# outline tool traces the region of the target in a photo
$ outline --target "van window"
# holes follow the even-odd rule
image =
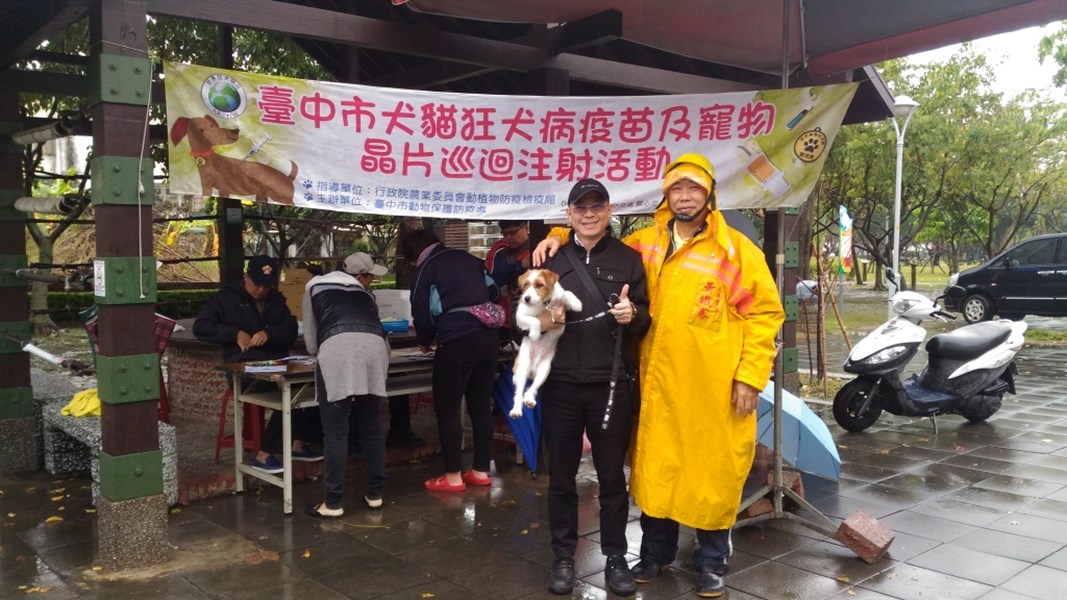
[[[1038,240],[1023,244],[1013,250],[1009,251],[1006,255],[1008,265],[1012,267],[1045,265],[1054,264],[1058,240],[1054,238],[1052,239]]]

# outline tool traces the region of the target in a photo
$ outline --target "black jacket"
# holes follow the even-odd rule
[[[275,289],[271,289],[265,299],[262,314],[254,301],[244,290],[243,283],[239,281],[222,288],[209,299],[195,320],[193,331],[196,338],[204,342],[222,345],[224,362],[239,362],[282,358],[288,355],[298,335],[297,321],[290,311],[282,294]],[[262,346],[250,348],[243,354],[237,344],[237,335],[240,330],[252,335],[260,331],[266,331],[269,340]]]
[[[316,322],[317,345],[320,347],[325,340],[337,334],[353,332],[374,333],[385,339],[386,335],[380,320],[377,306],[371,293],[360,286],[329,282],[324,282],[313,285],[309,290]]]
[[[486,273],[483,261],[465,251],[447,248],[441,244],[432,249],[416,271],[410,297],[412,315],[418,344],[428,345],[436,339],[439,345],[488,328],[483,323],[466,311],[449,312],[451,309],[482,304],[491,301],[490,292],[485,280]],[[435,317],[430,314],[430,286],[436,286],[444,313]]]
[[[624,284],[629,284],[628,296],[637,308],[636,316],[623,330],[623,372],[635,373],[637,362],[636,345],[651,325],[646,277],[639,253],[611,235],[604,237],[588,252],[577,243],[572,232],[570,242],[542,266],[559,274],[561,285],[580,299],[583,305],[582,313],[567,312],[566,317],[567,325],[559,341],[549,378],[569,383],[610,382],[614,353],[615,339],[613,333],[619,326],[610,314],[588,321],[581,321],[608,309],[606,301],[615,300],[611,295],[620,293]],[[574,251],[604,299],[593,295],[582,282],[564,253]]]

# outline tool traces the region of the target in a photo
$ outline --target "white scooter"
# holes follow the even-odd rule
[[[1018,373],[1014,358],[1023,345],[1026,322],[1005,320],[977,323],[934,336],[926,345],[928,363],[920,374],[903,381],[902,370],[919,350],[927,331],[918,324],[927,319],[956,319],[938,304],[943,295],[933,301],[913,291],[900,291],[891,298],[892,311],[897,315],[862,339],[853,347],[844,364],[844,370],[858,376],[841,388],[834,398],[833,413],[838,424],[848,431],[859,432],[874,424],[884,409],[894,415],[930,417],[936,434],[938,430],[936,415],[957,413],[973,422],[983,422],[1000,408],[1005,391],[1015,393],[1014,376]],[[962,287],[954,286],[945,291],[947,296],[962,299],[967,293]],[[886,276],[895,281],[896,274],[889,268]]]

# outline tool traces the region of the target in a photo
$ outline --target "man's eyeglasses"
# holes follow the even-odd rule
[[[600,214],[607,208],[608,204],[606,203],[596,203],[587,205],[577,204],[571,205],[571,210],[577,215],[583,215],[591,210],[595,214]]]

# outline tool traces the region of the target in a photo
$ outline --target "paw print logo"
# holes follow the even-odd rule
[[[808,163],[818,160],[824,152],[827,146],[827,136],[818,128],[800,134],[794,144],[794,151],[797,157],[801,160]]]
[[[313,189],[313,182],[309,179],[301,179],[301,184],[305,189],[309,190]]]

